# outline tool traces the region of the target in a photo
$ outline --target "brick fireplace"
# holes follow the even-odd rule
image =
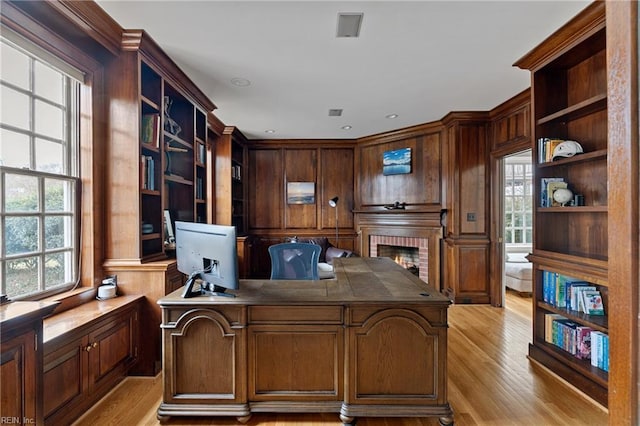
[[[440,272],[440,265],[441,261],[440,246],[443,235],[443,230],[441,220],[441,209],[414,211],[408,209],[404,210],[394,210],[358,211],[356,216],[357,220],[357,229],[360,236],[360,253],[365,256],[376,257],[381,256],[380,246],[392,246],[418,249],[418,257],[417,266],[419,278],[428,283],[437,289],[441,291]],[[387,249],[383,248],[383,256]]]
[[[426,238],[397,236],[377,235],[371,235],[369,238],[369,257],[389,257],[405,268],[413,271],[413,267],[417,270],[419,278],[426,282],[430,281],[428,273],[429,269],[429,240]]]

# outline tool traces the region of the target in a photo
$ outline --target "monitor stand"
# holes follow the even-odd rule
[[[207,283],[206,288],[202,289],[202,294],[206,295],[215,296],[229,297],[232,298],[236,297],[235,294],[225,292],[226,288],[213,284]]]
[[[214,296],[231,297],[229,298],[237,297],[233,294],[229,293],[225,293],[226,288],[203,281],[199,289],[194,291],[193,287],[195,286],[196,280],[200,278],[200,272],[193,272],[188,278],[185,285],[182,295],[183,298],[190,298],[199,296],[204,295]]]

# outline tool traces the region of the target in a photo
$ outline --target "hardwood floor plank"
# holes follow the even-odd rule
[[[448,394],[457,426],[496,425],[516,425],[603,426],[608,424],[608,414],[606,410],[543,368],[527,359],[528,344],[531,338],[531,299],[507,292],[505,309],[482,305],[452,305],[449,311],[448,358]],[[136,425],[157,426],[156,411],[162,396],[162,376],[153,378],[129,377],[74,424],[78,426],[132,426]],[[337,414],[256,414],[248,421],[247,426],[325,426],[341,424]],[[419,418],[370,418],[358,418],[358,426],[434,426],[438,424],[437,419]],[[218,426],[237,425],[236,418],[172,418],[166,423],[170,425],[201,425]]]

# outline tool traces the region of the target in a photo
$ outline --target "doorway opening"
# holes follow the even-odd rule
[[[533,183],[532,150],[526,150],[503,158],[503,204],[502,214],[503,222],[503,270],[502,283],[503,301],[506,290],[523,297],[530,297],[532,290],[532,264],[525,258],[532,251],[533,233]]]

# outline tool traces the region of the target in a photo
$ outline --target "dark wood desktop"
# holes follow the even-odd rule
[[[436,416],[442,424],[453,424],[453,414],[447,400],[447,309],[451,301],[388,258],[336,258],[336,279],[315,281],[242,280],[234,298],[202,296],[188,299],[180,297],[181,289],[158,301],[162,309],[164,388],[163,399],[158,409],[158,418],[162,420],[172,416],[234,416],[244,423],[256,412],[336,412],[344,424],[353,423],[356,417],[407,416]]]

